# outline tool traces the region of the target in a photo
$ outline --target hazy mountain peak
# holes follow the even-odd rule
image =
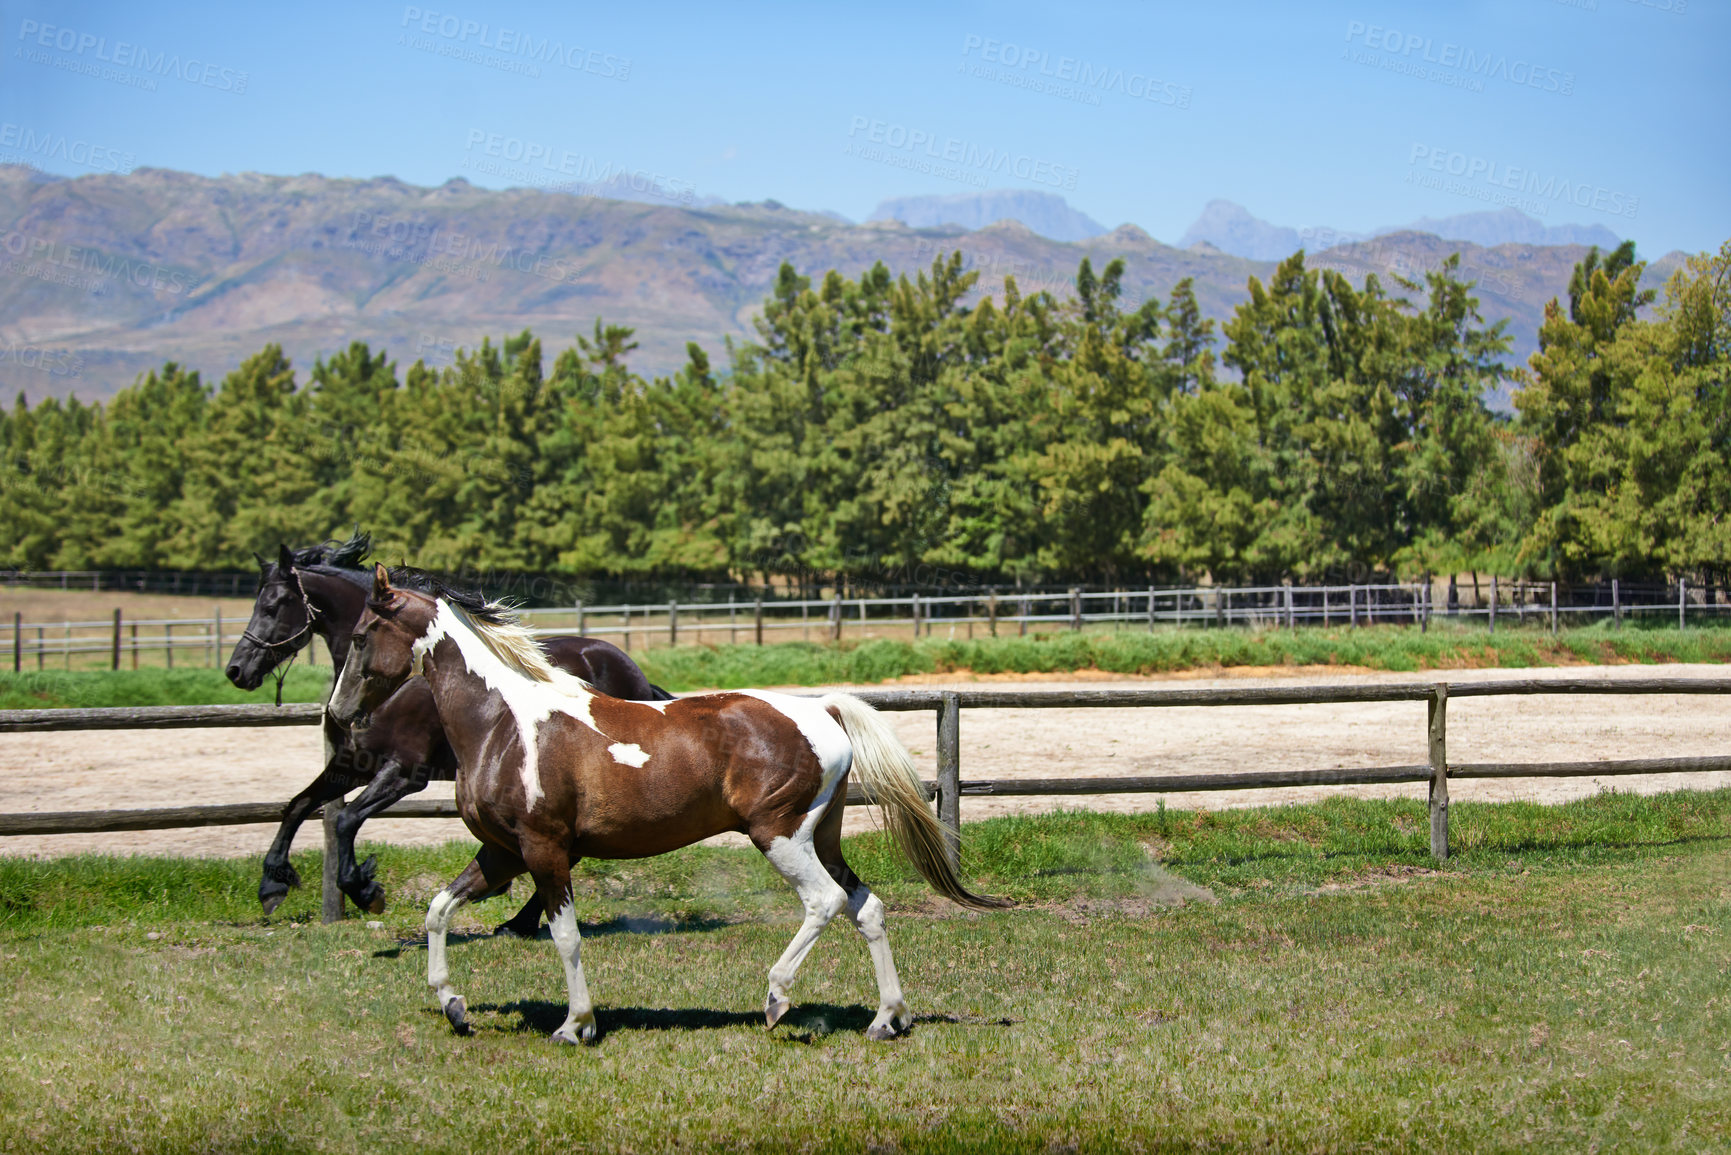
[[[867,220],[897,219],[914,228],[929,228],[950,225],[973,231],[1007,219],[1017,220],[1034,233],[1049,239],[1068,242],[1081,241],[1104,234],[1107,230],[1096,221],[1072,207],[1059,194],[1019,189],[992,189],[979,192],[937,196],[908,196],[885,199],[877,207]]]
[[[1557,245],[1578,244],[1614,248],[1621,240],[1604,225],[1565,224],[1549,226],[1513,207],[1434,218],[1424,218],[1363,233],[1322,226],[1295,229],[1262,221],[1240,205],[1222,198],[1210,201],[1177,244],[1180,248],[1191,248],[1203,241],[1226,253],[1257,260],[1279,260],[1300,248],[1315,252],[1398,233],[1417,233],[1488,247],[1504,244]]]

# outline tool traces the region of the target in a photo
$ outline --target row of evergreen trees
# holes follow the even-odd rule
[[[1416,283],[1354,285],[1293,255],[1224,323],[1222,347],[1187,283],[1129,313],[1120,307],[1123,262],[1079,267],[1073,298],[1021,294],[1009,278],[996,298],[978,295],[958,253],[909,280],[878,265],[854,281],[832,271],[817,286],[784,265],[750,343],[729,347],[729,372],[718,374],[697,344],[676,376],[647,382],[628,368],[632,330],[602,324],[545,364],[530,332],[459,355],[451,367],[397,366],[360,343],[315,365],[304,383],[274,345],[209,389],[196,372],[170,362],[100,406],[50,400],[0,413],[0,565],[24,568],[221,568],[246,564],[251,553],[368,526],[386,555],[433,567],[647,577],[833,575],[876,584],[943,572],[969,580],[1304,580],[1347,572],[1481,569],[1549,575],[1721,571],[1731,559],[1730,245],[1676,273],[1652,313],[1631,244],[1577,266],[1567,301],[1550,303],[1529,368],[1509,370],[1504,323],[1486,325],[1455,260]],[[1513,418],[1489,410],[1486,394],[1507,380],[1516,388]]]

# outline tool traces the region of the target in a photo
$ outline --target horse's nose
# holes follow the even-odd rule
[[[243,673],[240,666],[237,662],[232,662],[227,666],[226,673],[227,677],[231,683],[240,688],[246,688],[243,679]]]

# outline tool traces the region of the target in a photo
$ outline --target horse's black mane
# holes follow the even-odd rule
[[[341,569],[358,569],[363,566],[371,552],[372,542],[370,533],[362,531],[358,528],[348,539],[341,541],[331,540],[292,551],[291,556],[296,567],[320,565]]]
[[[399,566],[388,570],[392,585],[409,589],[446,600],[477,619],[490,624],[508,624],[516,621],[514,610],[512,606],[490,600],[481,591],[449,585],[437,576],[416,568]]]
[[[393,585],[445,599],[479,620],[492,624],[504,624],[515,620],[513,607],[490,600],[480,591],[448,584],[444,579],[424,570],[398,565],[387,570]],[[331,571],[359,586],[370,587],[373,573],[367,564],[372,548],[371,534],[357,529],[346,541],[331,540],[290,551],[296,568],[318,568]]]

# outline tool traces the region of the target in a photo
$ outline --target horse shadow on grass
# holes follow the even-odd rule
[[[649,916],[618,915],[602,921],[580,923],[579,929],[582,939],[599,938],[622,934],[678,934],[710,932],[737,924],[740,920],[710,917],[700,917],[676,920]],[[374,951],[372,958],[397,959],[405,948],[425,948],[427,938],[419,935],[415,938],[398,940],[393,946]],[[493,932],[447,932],[447,945],[514,937]],[[543,924],[534,935],[536,941],[551,942],[550,928]]]
[[[690,1032],[745,1027],[763,1028],[764,1013],[720,1010],[708,1008],[599,1007],[596,1012],[600,1040],[615,1032]],[[864,1031],[876,1013],[870,1007],[814,1003],[794,1006],[781,1021],[775,1033],[793,1041],[810,1042],[828,1034]],[[487,1012],[516,1017],[516,1026],[501,1025],[500,1029],[511,1033],[549,1035],[564,1022],[568,1009],[566,1003],[547,1000],[525,999],[502,1003],[471,1003],[470,1012]]]
[[[598,1041],[615,1032],[690,1032],[744,1027],[762,1029],[763,1013],[697,1008],[602,1007],[597,1008]],[[771,1037],[784,1042],[808,1045],[835,1034],[863,1034],[875,1016],[875,1009],[866,1005],[796,1004],[780,1022]],[[549,1035],[565,1021],[567,1004],[548,1000],[524,999],[510,1002],[471,1004],[470,1010],[515,1017],[516,1025],[501,1025],[499,1029],[512,1034]],[[928,1025],[1009,1027],[1019,1020],[1005,1018],[984,1019],[946,1014],[925,1014],[916,1016],[913,1030]]]

